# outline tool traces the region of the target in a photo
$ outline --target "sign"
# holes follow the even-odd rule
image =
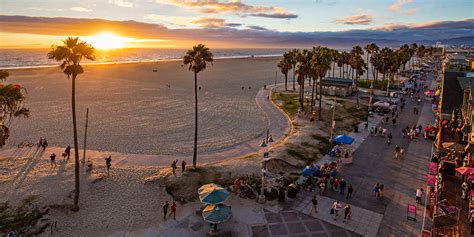
[[[416,205],[408,204],[407,209],[407,219],[416,222]]]

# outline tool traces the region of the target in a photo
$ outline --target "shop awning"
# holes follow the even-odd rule
[[[473,174],[474,172],[474,168],[470,167],[460,167],[455,169],[456,171],[457,172],[464,176],[469,174]]]

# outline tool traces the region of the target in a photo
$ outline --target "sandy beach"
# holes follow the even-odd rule
[[[86,108],[90,108],[88,140],[88,148],[99,151],[107,151],[133,154],[179,156],[187,156],[192,150],[193,128],[193,75],[178,61],[166,61],[155,63],[143,63],[92,65],[85,66],[85,73],[79,76],[77,83],[77,104],[80,144],[82,148]],[[263,112],[256,104],[255,97],[260,87],[274,83],[277,58],[225,59],[215,60],[214,64],[199,75],[199,120],[199,154],[206,155],[230,150],[235,146],[262,136],[266,129],[267,122]],[[48,138],[49,145],[63,147],[73,143],[70,115],[70,82],[58,67],[31,69],[11,70],[10,82],[23,84],[28,90],[27,106],[32,110],[30,119],[19,119],[14,121],[11,127],[11,136],[5,149],[13,148],[23,140],[35,142],[42,136]],[[278,75],[279,82],[283,81],[282,76]]]

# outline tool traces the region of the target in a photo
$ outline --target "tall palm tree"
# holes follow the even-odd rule
[[[281,72],[285,77],[285,91],[288,91],[287,86],[287,78],[289,70],[293,67],[292,66],[287,60],[288,59],[284,56],[279,62],[277,66],[279,67]]]
[[[187,51],[186,55],[183,58],[183,64],[188,66],[188,70],[194,72],[195,100],[195,129],[194,138],[193,161],[193,167],[196,168],[197,160],[197,150],[198,128],[198,94],[197,77],[198,73],[206,69],[208,63],[212,64],[213,60],[213,56],[209,48],[202,44],[197,44],[199,45],[193,47],[193,49]]]
[[[410,58],[411,69],[413,69],[413,63],[411,59],[412,59],[415,54],[417,50],[418,46],[416,43],[412,43],[410,46],[410,48],[411,60]]]
[[[372,51],[372,47],[370,46],[374,43],[371,43],[367,44],[364,48],[364,49],[366,53],[366,65],[369,65],[369,57]],[[369,70],[367,70],[367,75],[366,73],[367,79],[368,81],[369,79]]]
[[[77,134],[76,109],[75,95],[76,93],[76,77],[84,72],[81,63],[84,60],[95,60],[95,50],[90,44],[80,41],[78,37],[69,37],[63,41],[63,45],[57,46],[53,45],[50,52],[46,55],[50,59],[60,62],[60,67],[67,76],[68,78],[72,78],[72,92],[71,103],[73,126],[74,143],[75,163],[75,190],[73,210],[76,211],[80,209],[78,204],[79,200],[80,186],[79,173],[79,150]]]
[[[29,117],[30,111],[24,107],[24,101],[26,100],[26,96],[27,92],[25,88],[20,85],[16,84],[8,84],[6,85],[0,84],[0,148],[4,146],[9,136],[9,125],[14,118],[19,117]],[[0,70],[0,82],[4,82],[10,74],[9,72],[4,70]]]
[[[362,57],[362,55],[359,55],[359,57],[357,57],[354,63],[354,66],[356,73],[355,85],[356,89],[356,100],[357,108],[359,108],[359,88],[358,83],[360,76],[362,76],[365,72],[366,69],[367,71],[367,66]]]
[[[426,53],[426,49],[424,45],[420,45],[417,49],[416,51],[416,55],[418,59],[418,64],[420,68],[424,57]]]
[[[331,52],[329,48],[323,47],[318,46],[318,47],[313,48],[313,51],[310,65],[319,79],[319,104],[318,119],[322,118],[321,117],[322,107],[322,80],[324,76],[331,67],[331,63],[333,60]]]
[[[288,59],[287,61],[292,65],[293,73],[293,91],[297,90],[296,89],[295,79],[296,71],[297,58],[299,53],[299,51],[298,49],[294,49],[288,52]]]

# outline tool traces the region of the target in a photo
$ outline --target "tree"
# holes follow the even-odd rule
[[[24,101],[26,100],[26,96],[27,92],[25,88],[18,84],[0,84],[0,147],[4,146],[9,136],[9,125],[14,118],[19,117],[29,117],[30,111],[24,107]],[[10,74],[9,72],[4,70],[0,70],[0,82],[4,82]]]
[[[195,100],[195,128],[194,139],[193,160],[193,167],[196,168],[197,160],[197,150],[198,128],[198,95],[197,77],[198,73],[206,69],[207,64],[213,62],[213,56],[209,48],[202,44],[197,44],[199,45],[193,47],[193,49],[187,51],[186,55],[183,58],[183,64],[188,66],[188,70],[194,72]]]
[[[78,206],[80,189],[79,176],[79,150],[77,134],[76,109],[75,97],[76,91],[76,84],[75,82],[78,75],[83,73],[84,71],[80,63],[85,59],[90,60],[95,60],[94,48],[86,42],[80,41],[78,37],[69,37],[63,41],[63,45],[57,46],[53,45],[50,52],[47,55],[48,59],[51,59],[61,63],[60,67],[67,76],[68,78],[72,78],[72,92],[71,103],[73,126],[74,143],[75,163],[75,190],[73,210],[75,211],[79,210],[79,204]]]
[[[372,44],[367,45],[368,51],[367,51],[370,55],[370,61],[371,69],[373,76],[373,80],[376,81],[378,77],[378,73],[376,70],[375,64],[378,63],[377,60],[377,55],[380,49],[379,48],[375,43],[370,43]],[[367,65],[369,65],[369,62],[367,62]]]
[[[299,94],[301,110],[304,111],[304,83],[306,78],[309,74],[310,61],[312,52],[306,49],[300,50],[296,57],[297,65],[296,72],[298,76],[298,83],[300,87]]]
[[[285,91],[288,91],[287,86],[287,78],[289,70],[292,68],[292,65],[288,62],[286,57],[285,56],[287,54],[286,52],[284,56],[279,62],[277,66],[279,67],[281,72],[285,77]]]
[[[293,91],[297,90],[296,89],[295,81],[296,69],[297,59],[299,52],[299,50],[298,49],[294,49],[288,52],[288,56],[287,61],[292,65],[293,73]]]
[[[423,45],[422,45],[418,47],[416,51],[416,55],[418,59],[418,66],[421,67],[422,61],[427,51],[426,50],[425,46]]]
[[[332,55],[330,49],[323,47],[318,46],[318,47],[313,48],[311,62],[310,64],[315,74],[319,79],[319,97],[320,95],[319,102],[319,106],[318,119],[322,118],[321,117],[322,107],[322,79],[327,72],[331,67],[331,63],[333,60]]]

